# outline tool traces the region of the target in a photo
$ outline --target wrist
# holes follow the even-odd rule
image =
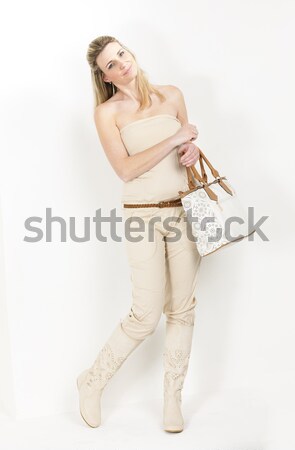
[[[170,141],[172,148],[176,148],[174,147],[179,146],[183,143],[181,142],[179,137],[175,135],[173,135],[170,137]]]

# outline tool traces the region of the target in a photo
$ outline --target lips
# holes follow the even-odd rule
[[[128,69],[126,69],[128,70],[124,72],[123,75],[126,75],[130,70],[132,65],[130,65]]]

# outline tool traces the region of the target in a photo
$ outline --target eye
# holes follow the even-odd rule
[[[125,52],[123,49],[119,54],[121,56],[123,56],[121,55],[125,53]],[[112,62],[108,67],[109,70],[113,65]]]

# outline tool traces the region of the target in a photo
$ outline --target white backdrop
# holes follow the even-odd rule
[[[244,203],[255,208],[255,218],[269,216],[262,226],[268,242],[255,235],[254,242],[243,242],[203,259],[196,293],[198,300],[192,355],[184,390],[184,399],[193,393],[202,407],[215,392],[244,392],[244,407],[257,410],[258,430],[254,439],[271,442],[280,435],[280,444],[287,442],[295,398],[294,325],[294,116],[294,1],[243,1],[226,0],[167,2],[113,1],[109,4],[86,0],[43,3],[35,1],[6,3],[1,22],[1,209],[0,264],[1,296],[0,395],[3,414],[20,419],[77,411],[76,375],[90,365],[120,319],[124,318],[131,304],[131,284],[124,243],[111,241],[108,225],[101,227],[109,242],[99,242],[95,237],[92,218],[98,208],[107,216],[114,207],[120,215],[122,183],[109,164],[98,139],[93,119],[93,96],[86,53],[89,42],[99,35],[112,35],[133,50],[152,83],[177,85],[184,93],[190,122],[198,125],[199,137],[195,142],[205,153],[216,168],[232,182]],[[162,352],[165,322],[163,316],[155,333],[140,346],[114,377],[104,394],[104,403],[116,407],[122,403],[162,399]],[[76,221],[76,234],[83,235],[83,217],[90,217],[91,237],[89,242],[74,242],[69,235],[70,216]],[[52,224],[52,242],[46,242],[46,209],[66,222],[66,241],[62,243],[60,223]],[[25,229],[25,220],[34,216],[44,234],[40,242],[25,242],[24,237],[37,235]],[[122,236],[123,229],[120,223],[117,234]]]

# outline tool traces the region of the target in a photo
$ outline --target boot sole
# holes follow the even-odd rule
[[[176,426],[174,426],[168,427],[170,426],[166,427],[165,426],[164,431],[174,433],[182,432],[183,430],[183,428],[180,428]]]

